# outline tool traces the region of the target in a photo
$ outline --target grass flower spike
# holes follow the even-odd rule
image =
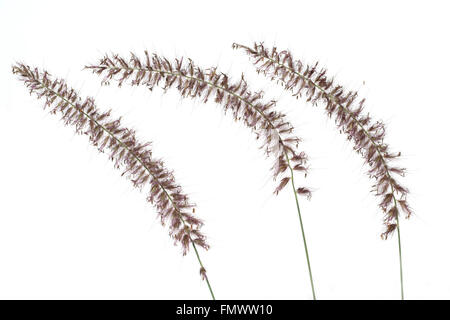
[[[176,244],[181,245],[183,255],[186,255],[191,245],[194,249],[200,265],[200,274],[207,282],[212,297],[214,297],[206,272],[198,253],[197,246],[207,250],[209,247],[200,229],[204,222],[191,214],[194,206],[189,200],[187,195],[183,193],[181,187],[175,182],[174,175],[164,165],[162,161],[154,158],[149,143],[142,143],[137,140],[134,131],[122,126],[120,119],[113,119],[110,115],[110,111],[102,112],[98,110],[92,98],[83,99],[61,79],[52,80],[50,74],[45,71],[39,71],[21,63],[18,63],[12,67],[12,72],[18,75],[20,80],[28,87],[31,93],[35,93],[37,97],[46,99],[44,108],[49,108],[51,114],[59,114],[65,125],[73,126],[77,134],[84,134],[88,136],[92,144],[101,152],[107,152],[115,167],[122,170],[124,175],[128,177],[137,189],[149,188],[147,200],[156,207],[159,216],[163,225],[168,225],[170,235]]]
[[[392,164],[401,156],[401,152],[393,152],[385,142],[385,125],[379,121],[373,121],[369,115],[363,112],[365,99],[357,100],[357,92],[347,91],[341,86],[334,83],[334,80],[327,77],[325,69],[319,68],[317,63],[313,65],[307,65],[298,60],[294,60],[289,50],[279,51],[275,48],[268,49],[262,44],[255,43],[252,48],[234,43],[232,48],[243,49],[253,60],[258,72],[282,84],[286,90],[291,91],[297,99],[304,95],[305,99],[315,105],[322,102],[327,115],[334,118],[339,131],[347,136],[348,140],[352,141],[356,152],[362,155],[369,167],[368,175],[375,180],[372,191],[380,198],[379,205],[384,215],[385,230],[381,235],[382,239],[386,239],[397,230],[400,268],[401,297],[404,298],[403,285],[403,276],[399,214],[401,210],[408,219],[412,212],[407,200],[408,190],[398,182],[397,177],[405,175],[405,169]]]
[[[309,198],[311,193],[307,188],[294,186],[294,170],[306,175],[307,169],[307,158],[305,154],[297,151],[300,139],[293,135],[293,127],[286,119],[285,115],[275,110],[275,101],[264,101],[262,92],[251,92],[243,76],[239,81],[232,83],[227,75],[218,71],[215,67],[204,70],[197,66],[190,60],[177,59],[173,62],[157,55],[150,55],[145,51],[145,59],[140,59],[133,52],[128,60],[118,55],[106,56],[100,60],[97,65],[86,66],[98,75],[104,75],[102,83],[107,84],[112,80],[116,80],[120,87],[125,81],[132,85],[142,85],[147,87],[151,90],[158,85],[165,90],[175,87],[183,97],[198,98],[206,103],[210,99],[221,105],[225,112],[231,112],[235,121],[241,121],[255,132],[257,139],[262,140],[261,147],[267,155],[274,159],[273,176],[277,183],[274,193],[278,194],[290,181],[294,193],[301,226],[313,295],[315,297],[312,275],[297,195],[305,195]]]

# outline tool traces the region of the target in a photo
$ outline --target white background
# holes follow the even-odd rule
[[[450,282],[448,186],[449,173],[448,128],[449,118],[448,79],[449,75],[448,8],[445,1],[256,1],[122,1],[0,1],[1,58],[0,73],[0,138],[0,298],[40,298],[209,299],[209,291],[198,275],[198,265],[193,252],[184,257],[156,218],[156,212],[119,172],[82,137],[42,110],[41,105],[10,72],[15,60],[46,69],[53,75],[64,78],[84,96],[94,96],[100,109],[111,109],[144,140],[153,140],[154,155],[163,158],[197,206],[197,215],[206,221],[204,229],[212,249],[200,252],[218,299],[311,299],[311,294],[297,214],[291,190],[287,188],[277,197],[272,195],[271,160],[264,157],[250,130],[223,113],[219,105],[181,99],[175,89],[164,95],[160,89],[101,87],[97,76],[81,69],[86,64],[96,61],[106,52],[142,54],[144,49],[172,58],[188,55],[203,68],[215,65],[237,80],[244,71],[254,90],[265,89],[267,98],[279,99],[279,109],[285,111],[305,142],[300,147],[309,155],[311,168],[308,178],[297,176],[297,184],[314,188],[313,200],[301,199],[301,203],[318,299],[398,299],[400,295],[396,237],[381,241],[382,218],[361,158],[324,114],[322,105],[316,108],[295,99],[262,76],[258,76],[244,53],[230,49],[233,41],[249,45],[256,41],[289,49],[306,63],[318,60],[349,89],[358,89],[368,102],[367,110],[376,119],[383,119],[387,125],[387,142],[404,156],[398,164],[408,168],[408,176],[401,181],[411,190],[410,201],[416,214],[409,220],[401,220],[404,261],[405,293],[407,299],[450,299]]]

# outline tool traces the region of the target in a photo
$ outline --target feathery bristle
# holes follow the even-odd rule
[[[205,237],[200,231],[203,222],[189,213],[194,206],[176,183],[172,172],[166,169],[162,161],[153,158],[149,143],[142,143],[137,140],[134,131],[122,126],[119,119],[112,119],[109,112],[102,112],[98,110],[92,98],[81,99],[76,92],[61,79],[51,80],[50,74],[45,71],[41,72],[36,68],[32,70],[29,66],[18,63],[12,67],[12,72],[20,78],[30,90],[30,94],[34,92],[38,98],[45,98],[45,108],[50,108],[50,113],[54,114],[58,113],[65,125],[73,126],[77,134],[86,134],[89,138],[91,143],[101,152],[107,151],[116,168],[124,170],[122,174],[128,177],[136,188],[141,189],[149,185],[147,200],[156,207],[162,224],[168,224],[170,236],[182,246],[183,256],[188,252],[191,242],[205,249],[209,248]]]
[[[175,86],[183,97],[199,98],[206,103],[210,98],[222,105],[225,112],[230,111],[236,121],[243,121],[245,125],[253,130],[258,138],[263,137],[262,147],[266,153],[274,158],[273,175],[275,180],[281,176],[279,184],[275,191],[277,195],[286,185],[289,178],[287,168],[293,167],[306,173],[307,169],[306,164],[307,158],[303,152],[297,152],[300,139],[293,135],[293,127],[286,119],[285,115],[275,110],[275,101],[264,102],[263,97],[263,92],[251,92],[243,75],[238,82],[232,84],[227,75],[218,71],[215,67],[204,70],[197,66],[190,60],[176,59],[173,64],[168,60],[155,54],[150,56],[145,50],[145,57],[142,61],[133,52],[128,60],[118,55],[106,56],[100,60],[99,64],[85,67],[100,75],[104,74],[103,84],[108,84],[112,80],[117,81],[120,87],[126,80],[132,85],[144,85],[151,90],[158,85],[166,90]]]
[[[315,105],[320,101],[325,104],[325,109],[329,117],[333,117],[340,132],[346,134],[348,139],[353,141],[355,150],[362,155],[370,168],[368,172],[369,176],[375,179],[376,183],[373,187],[373,192],[381,198],[379,205],[385,214],[385,222],[386,230],[380,235],[384,240],[397,229],[397,224],[392,222],[398,218],[399,204],[408,219],[412,212],[406,200],[408,190],[399,184],[393,176],[397,175],[404,176],[405,168],[398,168],[391,165],[392,161],[400,157],[400,153],[393,153],[384,141],[385,135],[385,125],[379,121],[373,122],[369,114],[363,114],[365,98],[357,102],[357,92],[347,91],[341,86],[334,83],[333,79],[329,79],[326,75],[326,69],[318,69],[318,64],[308,65],[294,59],[288,50],[279,51],[275,48],[268,49],[261,43],[255,43],[253,48],[233,43],[233,49],[243,49],[253,59],[258,73],[262,73],[273,80],[281,82],[286,90],[290,90],[297,99],[304,94],[306,99]]]

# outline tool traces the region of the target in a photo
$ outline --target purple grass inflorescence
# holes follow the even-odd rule
[[[111,118],[110,111],[102,112],[97,109],[93,98],[82,99],[75,90],[69,87],[63,79],[52,80],[50,74],[45,71],[41,72],[37,68],[33,69],[23,63],[18,63],[12,67],[12,72],[18,75],[20,80],[28,87],[31,93],[35,93],[37,97],[46,99],[44,108],[50,108],[50,113],[60,115],[64,124],[73,126],[77,134],[84,134],[88,136],[92,144],[101,152],[107,152],[115,167],[124,170],[122,174],[128,177],[136,188],[141,189],[149,187],[147,201],[155,206],[162,224],[168,226],[170,235],[174,240],[176,244],[181,244],[183,256],[187,253],[192,243],[200,264],[200,273],[203,279],[207,280],[206,271],[199,258],[196,246],[209,249],[206,238],[200,231],[203,222],[193,215],[195,205],[191,203],[188,197],[176,182],[173,173],[166,168],[162,160],[155,159],[150,148],[151,143],[142,143],[138,141],[133,130],[123,127],[120,119]]]

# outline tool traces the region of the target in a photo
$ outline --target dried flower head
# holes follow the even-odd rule
[[[304,64],[299,60],[294,60],[290,52],[286,50],[279,52],[276,48],[268,49],[262,44],[255,43],[253,48],[233,43],[233,49],[243,49],[253,59],[258,73],[262,73],[270,78],[279,82],[297,98],[304,94],[306,99],[314,105],[323,102],[328,116],[333,117],[340,132],[346,134],[348,139],[353,141],[354,149],[364,157],[365,161],[370,167],[368,173],[376,182],[373,188],[373,192],[380,197],[379,205],[384,213],[384,222],[386,229],[380,236],[385,239],[396,230],[398,222],[399,206],[403,211],[408,219],[412,212],[407,202],[408,190],[397,182],[396,176],[405,176],[405,169],[394,166],[392,162],[400,157],[400,152],[392,152],[384,141],[385,135],[385,125],[379,121],[374,122],[369,115],[363,112],[365,99],[357,101],[357,92],[347,91],[341,86],[334,83],[334,80],[327,77],[325,68],[318,69],[318,64],[310,65]]]
[[[251,92],[243,75],[238,82],[232,83],[227,75],[219,71],[214,67],[204,70],[194,64],[192,60],[176,59],[173,63],[166,59],[155,54],[151,56],[145,50],[145,59],[140,59],[133,52],[128,60],[118,55],[106,56],[100,60],[98,65],[85,66],[98,75],[104,75],[103,84],[109,84],[111,80],[117,81],[120,87],[126,80],[132,85],[144,85],[151,90],[158,85],[165,90],[175,87],[183,97],[199,98],[206,103],[210,98],[223,106],[225,113],[231,112],[235,121],[241,121],[255,132],[257,139],[262,138],[262,147],[266,153],[274,158],[273,175],[275,180],[279,178],[279,183],[274,193],[278,194],[287,184],[291,179],[291,175],[287,174],[287,169],[300,171],[306,174],[307,170],[306,164],[307,158],[305,154],[297,151],[300,139],[293,135],[293,127],[286,119],[285,115],[275,110],[275,101],[264,102],[263,92]],[[303,187],[301,194],[310,196],[310,191]]]
[[[190,244],[197,245],[205,249],[209,248],[204,235],[199,231],[204,222],[193,216],[190,212],[194,206],[176,183],[172,172],[166,169],[162,161],[153,158],[149,143],[142,143],[137,141],[134,131],[122,126],[120,119],[112,119],[109,112],[102,112],[98,110],[92,98],[83,99],[61,79],[52,80],[50,74],[45,71],[41,72],[37,68],[33,69],[23,63],[18,63],[12,67],[12,72],[18,76],[30,90],[30,94],[34,92],[38,98],[45,98],[45,108],[50,108],[50,113],[60,115],[64,124],[73,126],[77,134],[84,134],[88,136],[92,144],[101,152],[108,152],[109,158],[113,161],[116,168],[124,170],[122,174],[128,177],[136,188],[141,189],[149,185],[147,200],[156,207],[162,224],[168,224],[171,237],[182,246],[183,256],[189,251]]]

